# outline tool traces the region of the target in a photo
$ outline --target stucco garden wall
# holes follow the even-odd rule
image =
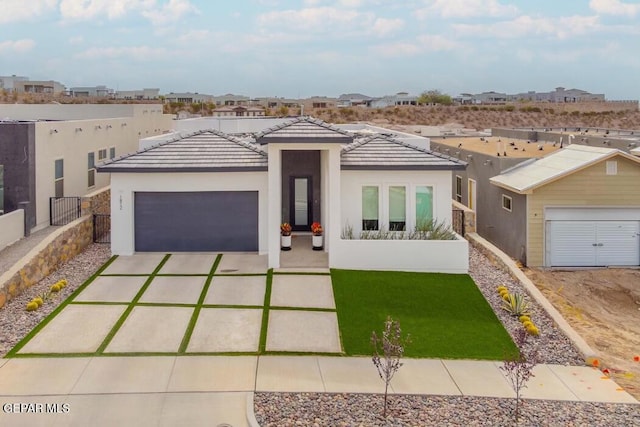
[[[330,264],[331,268],[366,270],[401,271],[430,272],[462,274],[468,273],[469,261],[468,242],[459,235],[457,240],[340,240],[334,244],[331,250],[333,256]]]
[[[1,250],[24,237],[24,216],[25,212],[22,208],[17,210],[0,216],[0,250]]]

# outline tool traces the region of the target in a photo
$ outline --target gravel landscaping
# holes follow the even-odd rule
[[[509,399],[461,396],[425,396],[407,395],[390,397],[391,409],[386,420],[381,417],[383,401],[382,395],[309,393],[255,393],[254,409],[257,420],[261,426],[446,426],[508,426],[515,425],[512,411],[515,400]],[[524,400],[519,426],[541,426],[640,425],[640,405],[532,400]],[[525,289],[509,275],[495,267],[487,258],[470,245],[470,274],[504,326],[512,336],[522,325],[518,320],[500,307],[502,299],[495,289],[503,284],[512,293],[526,293]],[[570,341],[554,324],[553,320],[529,297],[531,318],[539,328],[541,335],[528,341],[526,347],[538,346],[539,363],[570,365],[584,365],[583,358]],[[381,393],[385,385],[380,381]]]
[[[492,426],[515,425],[512,413],[514,399],[507,399],[461,396],[432,396],[398,395],[390,396],[390,409],[387,419],[382,418],[382,394],[278,393],[256,393],[254,403],[255,415],[261,426],[351,426],[355,425],[406,426]],[[111,257],[109,245],[93,244],[58,270],[5,305],[0,311],[0,356],[3,356]],[[520,425],[527,426],[551,425],[572,426],[605,425],[640,425],[640,405],[524,400]],[[497,269],[478,251],[470,246],[470,273],[510,334],[522,327],[519,321],[500,308],[501,299],[495,288],[500,285],[506,285],[512,293],[526,291],[507,274]],[[539,306],[532,302],[531,317],[542,333],[528,343],[538,347],[542,363],[580,365],[584,363],[580,355],[567,338],[554,326],[553,322]],[[35,312],[25,312],[25,304],[35,296],[47,291],[51,285],[64,277],[69,285]]]
[[[69,261],[62,265],[59,269],[6,303],[0,310],[0,356],[4,357],[12,348],[63,301],[67,298],[106,262],[111,256],[109,244],[92,244],[84,251]],[[26,304],[35,297],[48,291],[51,285],[62,279],[66,279],[68,283],[61,291],[52,295],[38,310],[30,312],[25,311]]]

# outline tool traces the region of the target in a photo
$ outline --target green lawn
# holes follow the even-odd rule
[[[372,355],[370,340],[372,331],[381,331],[385,320],[388,315],[399,321],[403,334],[410,334],[412,343],[405,347],[406,357],[503,360],[506,354],[517,354],[517,350],[512,340],[469,275],[453,274],[340,270],[332,269],[331,274],[340,330],[345,352],[349,355]]]

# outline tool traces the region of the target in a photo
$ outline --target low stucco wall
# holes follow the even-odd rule
[[[19,209],[4,215],[0,216],[0,251],[15,242],[24,237],[24,209]]]
[[[18,264],[0,276],[0,307],[23,291],[55,271],[59,265],[74,257],[92,243],[93,222],[91,216],[85,216],[57,230],[45,239],[28,254],[24,258],[28,262],[22,265]]]
[[[461,237],[457,240],[348,240],[340,239],[331,246],[330,255],[330,268],[346,269],[430,272],[461,274],[468,274],[469,260],[469,250],[467,241]]]

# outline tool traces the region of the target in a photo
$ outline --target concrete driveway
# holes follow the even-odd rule
[[[325,274],[268,274],[266,257],[255,254],[219,254],[207,253],[169,254],[146,253],[116,258],[92,281],[81,288],[56,316],[45,321],[28,341],[20,344],[15,356],[130,356],[208,354],[263,354],[271,352],[287,352],[342,353],[330,275],[326,269]]]

